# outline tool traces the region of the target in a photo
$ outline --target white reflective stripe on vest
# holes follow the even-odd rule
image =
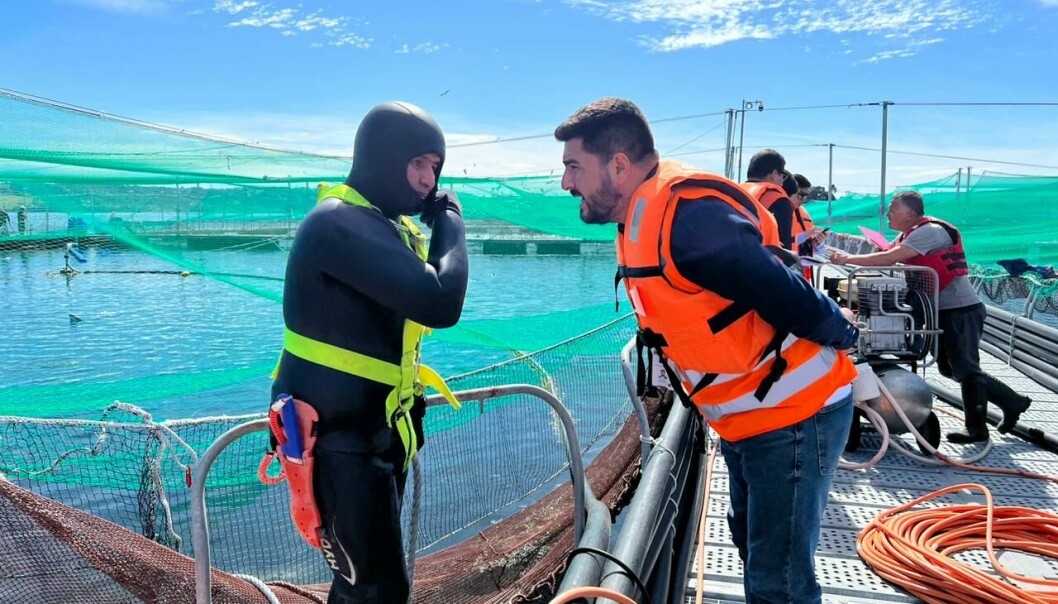
[[[682,370],[674,365],[674,363],[670,363],[677,373],[692,388],[699,383],[705,374],[694,370]],[[717,385],[743,377],[747,374],[718,374],[716,378],[712,381],[710,385]],[[759,370],[767,364],[771,363],[774,358],[774,352],[770,352],[751,370],[746,373],[751,373]],[[781,350],[785,351],[797,341],[797,337],[790,335],[782,343]]]
[[[834,349],[824,346],[816,355],[802,365],[785,373],[772,387],[763,401],[758,401],[752,391],[732,400],[715,404],[697,404],[707,421],[718,421],[730,415],[777,406],[804,389],[812,385],[828,374],[833,369],[837,355]],[[702,392],[708,392],[708,387]]]

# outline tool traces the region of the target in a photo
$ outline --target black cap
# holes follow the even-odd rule
[[[407,165],[414,157],[427,153],[435,153],[442,159],[436,170],[438,178],[445,158],[446,147],[443,133],[433,118],[419,107],[405,102],[388,102],[375,106],[362,120],[355,138],[353,166],[346,182],[391,219],[399,215],[414,215],[422,211],[424,201],[407,180]]]

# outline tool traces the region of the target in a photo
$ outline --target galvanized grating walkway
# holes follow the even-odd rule
[[[1058,510],[1058,485],[1042,481],[966,471],[957,468],[924,466],[891,450],[872,470],[838,471],[824,517],[817,557],[817,574],[823,588],[825,604],[863,604],[877,602],[920,602],[909,594],[883,581],[857,556],[855,544],[858,533],[882,511],[949,485],[973,482],[983,484],[991,490],[997,506],[1023,506],[1052,511]],[[741,563],[730,538],[725,516],[728,504],[726,467],[719,455],[713,475],[707,521],[704,601],[713,604],[743,602]],[[1033,399],[1033,406],[1021,417],[1020,424],[1035,427],[1050,435],[1058,434],[1058,396],[993,357],[982,353],[982,366],[987,371]],[[1037,447],[1011,435],[998,435],[992,425],[993,451],[980,465],[1058,475],[1058,455]],[[1058,579],[1058,564],[1012,552],[1000,555],[1001,561],[1016,572]],[[939,400],[933,405],[945,434],[962,428],[961,411]],[[843,458],[851,463],[869,460],[881,441],[875,434],[864,433],[860,450]],[[990,568],[984,552],[967,552],[958,559],[984,569]],[[950,495],[940,503],[984,502],[978,494]],[[926,371],[926,377],[958,392],[957,384],[940,376],[933,368]],[[951,456],[961,455],[963,448],[944,443],[940,450]],[[688,593],[694,595],[697,559],[688,584]],[[966,453],[978,450],[967,446]],[[901,435],[910,444],[910,436]],[[694,602],[690,594],[686,602]]]

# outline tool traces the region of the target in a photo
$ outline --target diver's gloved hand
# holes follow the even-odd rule
[[[423,210],[420,219],[426,226],[432,229],[436,218],[446,211],[452,210],[458,215],[462,216],[462,208],[454,192],[447,190],[439,190],[425,202]]]

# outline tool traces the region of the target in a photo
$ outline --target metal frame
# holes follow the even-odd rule
[[[210,468],[225,448],[241,437],[268,429],[268,420],[264,418],[244,423],[229,430],[216,439],[201,457],[193,469],[191,491],[192,535],[194,554],[196,604],[212,604],[210,549],[208,516],[205,498],[205,486]],[[590,496],[592,503],[596,501],[586,481],[582,454],[571,415],[559,399],[546,390],[536,386],[521,384],[467,390],[454,393],[456,399],[462,402],[478,400],[483,404],[486,399],[523,394],[537,397],[550,405],[562,423],[564,429],[574,493],[574,524],[575,542],[580,542],[585,533],[586,497]],[[448,404],[439,394],[427,398],[427,406]],[[605,540],[609,539],[609,530],[606,530]],[[594,541],[603,538],[599,533]]]
[[[641,468],[644,467],[649,457],[654,440],[650,433],[649,420],[641,398],[638,393],[636,379],[632,367],[632,355],[637,343],[637,339],[634,335],[622,349],[621,354],[621,362],[625,383],[640,424],[641,458]]]
[[[697,429],[698,410],[675,402],[651,456],[642,473],[638,488],[627,509],[623,526],[610,553],[646,582],[651,575],[650,571],[657,562],[661,547],[671,538],[671,526],[665,526],[666,518],[672,523],[674,511],[669,502],[675,495],[678,499],[689,478],[686,474],[690,469],[690,457],[694,455],[694,440],[693,431]],[[636,587],[617,565],[611,562],[605,566],[601,586],[631,597],[636,596]],[[703,468],[698,468],[700,481]]]
[[[909,265],[892,265],[890,266],[855,267],[845,275],[846,291],[849,298],[849,303],[853,302],[852,285],[856,276],[861,274],[875,272],[888,273],[889,277],[894,277],[898,274],[915,273],[929,273],[932,277],[932,300],[933,324],[938,327],[935,329],[877,330],[870,330],[861,326],[861,339],[872,334],[891,335],[932,335],[931,358],[925,356],[921,361],[921,367],[926,368],[935,363],[939,350],[939,336],[944,332],[939,327],[939,278],[935,270],[929,267]],[[890,361],[897,363],[920,362],[916,360],[902,359],[898,357]],[[892,314],[886,313],[883,308],[883,316]]]

